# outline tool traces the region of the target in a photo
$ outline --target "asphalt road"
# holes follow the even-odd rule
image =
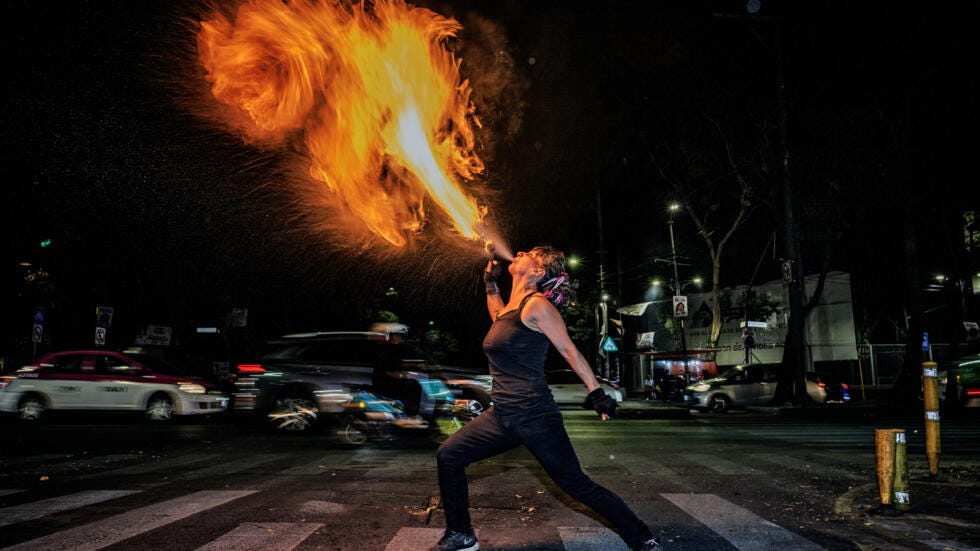
[[[433,442],[425,438],[403,439],[387,445],[341,446],[326,435],[272,435],[259,425],[216,418],[155,427],[139,421],[72,417],[29,426],[7,420],[0,424],[0,549],[272,549],[391,550],[427,549],[439,536],[445,522],[439,505]],[[616,419],[602,424],[588,411],[566,411],[566,426],[586,470],[593,478],[620,494],[659,535],[668,549],[980,549],[980,425],[974,420],[943,421],[939,477],[929,477],[921,421],[914,418],[806,420],[754,413],[696,414],[680,419]],[[569,501],[549,480],[525,450],[518,449],[469,467],[472,513],[484,549],[599,551],[626,549],[613,533],[585,509]],[[875,428],[904,428],[908,438],[911,510],[900,513],[880,506],[875,475]]]

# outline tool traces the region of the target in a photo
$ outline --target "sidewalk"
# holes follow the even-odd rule
[[[980,464],[975,462],[953,461],[944,466],[941,461],[938,475],[932,478],[924,461],[910,460],[909,509],[902,511],[881,504],[877,482],[872,482],[852,488],[837,498],[834,505],[836,514],[858,521],[881,537],[898,545],[906,544],[911,540],[928,543],[934,549],[969,551],[977,548],[962,542],[980,542]]]

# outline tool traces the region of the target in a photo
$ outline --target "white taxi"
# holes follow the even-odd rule
[[[15,413],[23,420],[38,420],[48,411],[116,411],[143,412],[147,419],[154,421],[168,421],[176,415],[187,415],[220,413],[228,408],[228,398],[220,392],[215,384],[198,377],[188,376],[170,364],[151,356],[126,354],[107,350],[78,350],[51,353],[20,369],[11,375],[0,377],[0,412]]]

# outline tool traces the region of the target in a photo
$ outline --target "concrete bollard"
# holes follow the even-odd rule
[[[875,433],[876,455],[876,469],[881,505],[892,505],[899,510],[908,510],[909,503],[907,459],[904,429],[876,429]]]
[[[941,452],[940,445],[940,419],[938,393],[938,381],[937,364],[933,362],[922,362],[922,373],[923,399],[925,414],[925,428],[926,452],[930,475],[934,477],[938,474],[939,457]]]

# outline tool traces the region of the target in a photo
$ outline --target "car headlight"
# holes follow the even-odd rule
[[[197,383],[189,382],[178,382],[178,390],[181,392],[193,394],[205,394],[206,392],[205,387]]]
[[[692,392],[705,392],[710,389],[710,385],[706,383],[697,383],[688,387],[687,386],[687,391]]]

